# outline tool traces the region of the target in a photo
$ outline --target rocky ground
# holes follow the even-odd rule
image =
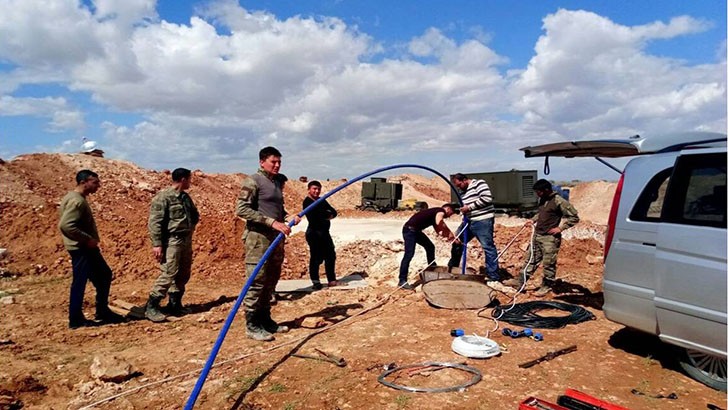
[[[269,345],[244,338],[244,319],[235,319],[198,401],[197,408],[224,409],[294,409],[443,408],[494,409],[517,408],[519,402],[532,395],[553,402],[570,387],[626,407],[636,409],[700,409],[712,404],[725,408],[725,397],[680,373],[671,351],[651,337],[630,331],[605,319],[601,309],[601,260],[604,228],[615,184],[599,181],[572,186],[572,200],[584,221],[566,233],[559,260],[559,285],[551,299],[585,307],[597,319],[557,330],[543,329],[544,341],[504,338],[499,330],[510,325],[492,320],[490,311],[436,309],[426,302],[421,292],[396,291],[392,285],[402,253],[402,241],[395,236],[375,237],[369,233],[381,228],[381,217],[403,223],[412,213],[394,212],[383,215],[353,210],[359,200],[360,182],[330,198],[330,203],[340,211],[340,220],[366,219],[372,229],[336,234],[338,275],[357,273],[366,277],[369,287],[356,290],[327,289],[311,294],[295,294],[282,298],[274,308],[274,317],[293,328]],[[0,248],[6,249],[0,258],[0,408],[111,408],[134,409],[182,407],[244,283],[242,235],[245,223],[234,217],[233,208],[243,174],[209,174],[196,170],[191,193],[203,217],[194,240],[195,260],[186,298],[194,313],[178,321],[156,324],[140,319],[121,324],[69,330],[66,321],[71,266],[57,231],[58,200],[73,186],[73,174],[83,167],[99,172],[103,188],[90,198],[102,238],[102,251],[115,273],[112,296],[141,306],[157,273],[146,234],[147,207],[154,193],[169,183],[169,173],[144,170],[131,163],[81,155],[33,154],[0,164]],[[463,391],[444,393],[410,393],[384,386],[376,381],[386,363],[404,365],[432,361],[460,362],[464,359],[451,351],[450,329],[455,328],[491,338],[502,345],[503,352],[495,358],[465,361],[482,373],[483,380]],[[513,241],[500,264],[510,273],[518,272],[529,237],[519,218],[498,218],[495,235],[500,250]],[[404,186],[404,197],[427,201],[432,205],[449,200],[447,185],[438,179],[406,174],[399,177]],[[286,240],[285,279],[307,278],[308,250],[300,228]],[[398,384],[431,387],[464,383],[470,376],[450,369],[436,372],[398,374]],[[306,185],[292,177],[284,192],[288,211],[299,212]],[[313,354],[317,348],[346,358],[347,367],[293,357],[293,353]],[[519,364],[573,344],[578,350],[528,369],[518,368]],[[444,264],[448,256],[448,244],[436,238],[438,264]],[[482,262],[482,252],[471,245],[469,259],[476,270]],[[504,305],[513,302],[508,294],[493,291],[492,295]],[[87,287],[87,315],[93,312],[93,287]],[[413,270],[425,264],[420,248],[413,263]],[[324,181],[324,193],[343,181]],[[536,300],[527,293],[518,296],[517,302]],[[676,393],[676,400],[652,397]]]

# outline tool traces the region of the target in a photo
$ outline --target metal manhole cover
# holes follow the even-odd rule
[[[479,309],[491,304],[490,289],[485,283],[473,280],[451,279],[439,279],[425,283],[422,287],[422,291],[427,301],[431,304],[440,308],[455,309]]]
[[[446,279],[471,280],[484,282],[484,276],[476,274],[476,271],[471,267],[466,268],[465,275],[462,274],[462,269],[458,267],[450,268],[443,266],[428,267],[423,271],[420,274],[422,282],[425,283],[435,280]]]

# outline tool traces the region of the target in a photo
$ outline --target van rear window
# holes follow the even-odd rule
[[[670,186],[666,219],[671,222],[692,225],[721,227],[726,228],[727,193],[726,188],[726,159],[725,154],[705,154],[703,155],[684,155],[678,159],[672,179],[672,185]]]
[[[667,168],[654,176],[646,185],[635,204],[630,214],[630,219],[636,221],[655,222],[659,222],[664,204],[671,173],[673,168]]]

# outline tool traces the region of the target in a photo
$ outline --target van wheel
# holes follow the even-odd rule
[[[726,358],[722,358],[691,349],[681,349],[682,353],[680,357],[680,365],[687,374],[696,380],[714,389],[722,391],[726,391],[726,369],[727,363]]]

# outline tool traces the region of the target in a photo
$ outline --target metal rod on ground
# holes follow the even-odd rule
[[[280,233],[266,251],[246,282],[238,297],[225,322],[197,381],[184,407],[185,410],[192,410],[201,391],[205,381],[232,323],[247,292],[262,266],[275,248],[280,242],[284,235]],[[299,213],[300,218],[324,200],[353,183],[372,175],[389,170],[400,168],[416,168],[429,171],[439,176],[448,183],[457,196],[460,204],[462,205],[462,198],[450,180],[439,172],[431,168],[425,166],[414,164],[398,164],[380,168],[370,172],[361,175],[335,188],[331,191],[321,197]],[[467,243],[465,241],[463,251],[467,254]],[[289,226],[293,226],[293,222],[289,222]],[[463,273],[466,272],[463,265]]]
[[[513,237],[510,241],[500,253],[498,253],[498,259],[502,258],[501,257],[508,249],[514,242],[515,240],[520,234],[520,233],[528,226],[524,224],[524,225]]]

